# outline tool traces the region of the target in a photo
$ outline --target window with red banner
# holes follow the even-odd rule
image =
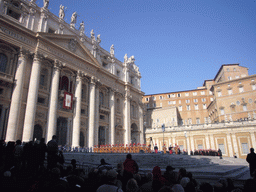
[[[72,93],[64,92],[64,93],[63,108],[66,109],[72,109],[73,95]]]

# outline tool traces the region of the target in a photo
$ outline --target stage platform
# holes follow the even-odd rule
[[[171,165],[177,172],[181,167],[186,168],[187,172],[192,172],[193,176],[200,182],[206,181],[212,183],[216,182],[221,178],[230,178],[234,180],[237,185],[243,185],[244,181],[250,178],[249,169],[248,164],[245,159],[225,157],[222,159],[216,156],[192,156],[186,155],[152,154],[142,154],[132,154],[132,158],[138,163],[140,172],[141,174],[145,174],[152,171],[155,166],[159,166],[163,173],[167,165]],[[78,164],[89,167],[96,167],[100,164],[100,160],[104,158],[106,162],[116,167],[119,162],[124,162],[126,158],[126,154],[119,154],[115,153],[111,154],[105,153],[74,153],[64,153],[65,160],[68,162],[72,159],[77,159]]]

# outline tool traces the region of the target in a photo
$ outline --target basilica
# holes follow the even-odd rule
[[[23,142],[35,141],[44,138],[49,142],[54,134],[58,136],[58,145],[74,147],[92,147],[96,145],[140,143],[144,143],[143,120],[143,109],[142,98],[144,94],[141,90],[141,75],[135,63],[135,57],[124,54],[124,61],[119,61],[115,56],[115,47],[111,44],[109,52],[100,46],[101,40],[100,34],[95,34],[94,30],[90,30],[90,37],[86,36],[84,23],[77,24],[77,13],[73,12],[70,23],[65,22],[64,6],[60,5],[58,17],[49,11],[50,0],[45,0],[42,8],[36,4],[36,0],[0,0],[0,138],[6,141],[15,141],[19,139]]]

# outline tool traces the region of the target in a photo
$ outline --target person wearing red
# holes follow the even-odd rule
[[[126,159],[123,164],[123,169],[124,169],[123,173],[124,183],[125,185],[123,186],[126,186],[127,181],[132,178],[133,178],[133,175],[137,173],[139,168],[138,169],[138,164],[132,159],[132,155],[129,153],[128,155],[127,153]]]

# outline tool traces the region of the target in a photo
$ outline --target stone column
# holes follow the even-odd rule
[[[99,132],[99,115],[100,117],[99,112],[99,88],[101,85],[98,81],[95,88],[96,89],[95,94],[96,94],[95,101],[95,123],[94,138],[94,145],[98,145],[99,141],[98,143],[99,136],[98,138]]]
[[[193,135],[190,136],[191,149],[194,153],[195,148],[194,145],[194,140]]]
[[[233,157],[234,152],[233,151],[231,138],[230,133],[227,133],[227,141],[229,153],[230,158],[231,157]]]
[[[5,139],[4,132],[4,130],[6,122],[7,116],[6,114],[8,114],[8,110],[9,106],[7,105],[2,105],[2,108],[0,120],[0,139]]]
[[[115,93],[114,91],[110,89],[110,101],[109,103],[110,107],[109,105],[110,109],[110,132],[109,130],[110,136],[110,143],[111,145],[115,144]]]
[[[25,72],[27,60],[27,55],[25,50],[21,49],[20,52],[19,58],[18,59],[17,68],[15,76],[15,85],[13,90],[12,97],[11,101],[10,108],[8,123],[6,135],[6,141],[16,141],[16,132],[20,115],[20,111],[22,99],[23,87],[25,76]]]
[[[161,147],[159,142],[159,138],[157,138],[156,141],[158,148],[158,150],[161,150]]]
[[[28,93],[26,109],[25,116],[24,124],[22,141],[25,142],[32,141],[33,137],[34,126],[34,122],[36,113],[37,102],[38,96],[38,90],[39,86],[40,74],[41,64],[42,58],[37,52],[34,56],[31,73],[30,78],[29,88]]]
[[[234,149],[234,153],[236,153],[236,154],[239,159],[239,154],[237,142],[235,133],[231,133],[232,137],[233,145]]]
[[[210,137],[211,149],[215,149],[213,150],[217,149],[215,148],[215,144],[213,134],[210,134]]]
[[[169,143],[168,148],[171,144],[171,139],[169,139]]]
[[[139,107],[139,118],[140,132],[140,141],[138,141],[142,144],[144,144],[144,131],[143,118],[143,114],[142,103],[140,103],[138,107]]]
[[[188,155],[190,155],[191,148],[190,143],[190,136],[187,136],[186,140],[187,148]]]
[[[176,140],[174,135],[172,138],[172,142],[174,146],[172,147],[175,147]]]
[[[95,77],[93,77],[91,78],[90,87],[90,91],[89,95],[90,93],[89,100],[89,130],[88,137],[89,135],[88,140],[89,140],[88,145],[89,143],[88,148],[93,147],[94,143],[94,137],[95,121],[95,85],[96,85],[95,81]]]
[[[124,119],[125,117],[124,121],[125,135],[125,144],[129,144],[131,141],[131,131],[129,130],[131,130],[130,126],[131,128],[130,121],[130,97],[127,93],[125,96],[125,107],[124,114],[125,112]]]
[[[252,143],[252,146],[251,147],[255,149],[256,149],[256,145],[255,136],[255,132],[250,132],[251,139]]]
[[[48,118],[47,123],[48,121],[47,127],[46,142],[50,141],[52,138],[52,136],[56,134],[57,122],[57,116],[58,98],[58,94],[59,82],[60,74],[61,64],[59,61],[55,60],[53,70],[52,79],[50,96],[49,101]]]
[[[76,79],[76,84],[75,93],[76,103],[73,118],[73,125],[72,142],[72,147],[79,147],[80,143],[79,141],[80,139],[80,135],[81,117],[81,111],[82,93],[82,75],[81,71],[78,71]]]
[[[205,135],[206,143],[206,149],[210,149],[210,145],[209,136],[208,134]]]

